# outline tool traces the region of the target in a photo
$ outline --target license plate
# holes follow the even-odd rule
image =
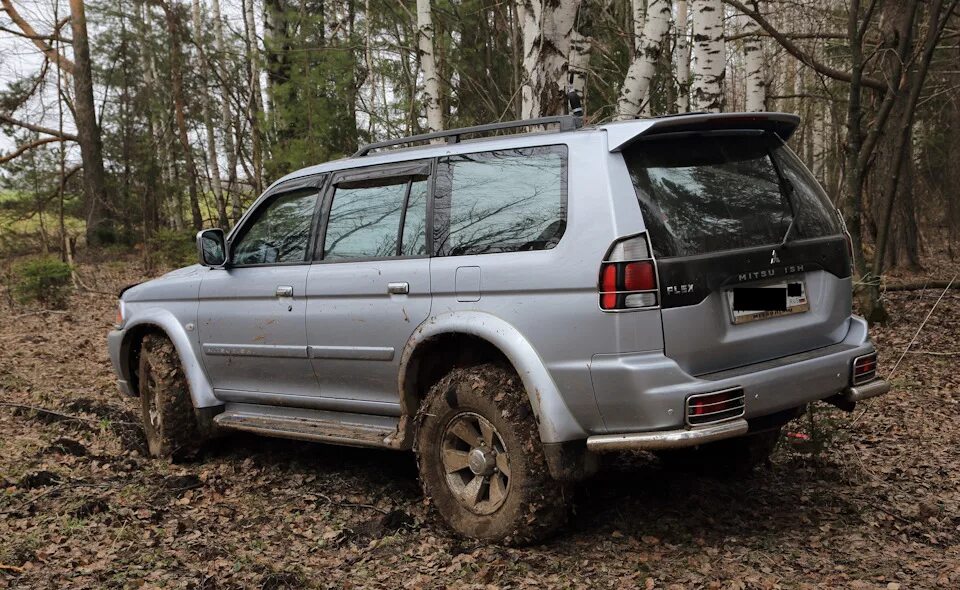
[[[806,295],[805,286],[802,281],[789,281],[754,287],[737,287],[727,291],[727,297],[733,324],[741,324],[759,320],[805,312],[810,309],[809,302]]]

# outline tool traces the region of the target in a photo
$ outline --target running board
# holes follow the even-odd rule
[[[390,440],[396,436],[399,419],[391,417],[247,404],[227,404],[224,411],[214,418],[215,425],[224,429],[250,432],[265,436],[366,447],[391,447]]]

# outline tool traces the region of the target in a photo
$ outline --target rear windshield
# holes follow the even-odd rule
[[[795,155],[773,134],[722,134],[672,137],[638,142],[624,154],[656,255],[660,257],[690,256],[718,251],[780,244],[792,220],[791,199],[798,218],[791,234],[792,240],[838,235],[842,232],[838,220],[824,191]]]

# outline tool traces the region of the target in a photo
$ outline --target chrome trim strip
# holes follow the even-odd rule
[[[350,346],[308,346],[309,357],[313,359],[336,359],[359,360],[369,360],[390,361],[394,359],[395,349],[392,347],[372,347]]]
[[[307,346],[266,345],[242,345],[209,343],[202,346],[203,354],[211,356],[232,356],[255,357],[286,358],[307,358]]]
[[[624,450],[657,450],[685,448],[746,434],[749,429],[748,422],[742,418],[717,424],[678,430],[588,436],[586,443],[588,450],[596,452],[604,452]]]
[[[890,383],[882,379],[877,379],[868,383],[849,387],[844,390],[842,394],[847,401],[855,402],[860,401],[885,394],[891,389]]]

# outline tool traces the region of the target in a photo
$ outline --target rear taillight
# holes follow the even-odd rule
[[[601,265],[599,287],[601,309],[610,311],[656,307],[658,303],[658,284],[656,270],[646,235],[642,234],[616,242]]]
[[[726,420],[742,416],[745,408],[745,397],[743,389],[738,387],[718,392],[691,395],[687,398],[686,419],[687,423],[693,426]]]
[[[849,232],[840,209],[836,209],[836,212],[841,224],[843,233],[847,242],[851,273],[855,273],[855,251],[852,236]]]
[[[852,371],[852,385],[858,385],[866,383],[876,378],[877,372],[877,355],[875,352],[867,355],[861,356],[854,359]]]

